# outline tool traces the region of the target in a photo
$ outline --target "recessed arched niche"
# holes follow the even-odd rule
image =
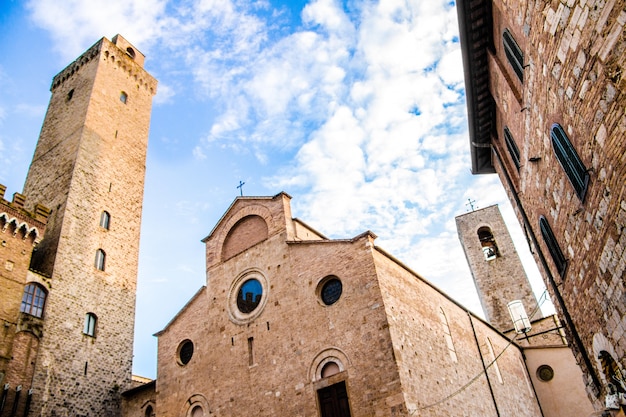
[[[224,241],[222,251],[222,261],[227,260],[262,241],[268,239],[268,228],[267,224],[263,218],[257,215],[249,215],[238,221],[229,231]]]

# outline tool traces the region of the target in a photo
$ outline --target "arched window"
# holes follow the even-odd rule
[[[125,104],[127,103],[128,97],[127,93],[123,91],[120,94],[120,101]]]
[[[599,353],[598,358],[602,367],[602,372],[603,372],[608,384],[612,384],[615,390],[622,393],[626,393],[626,380],[623,375],[617,363],[614,359],[611,354],[604,350]]]
[[[551,256],[555,264],[560,275],[563,276],[567,265],[567,260],[563,254],[560,247],[548,222],[544,216],[540,216],[539,223],[541,232],[543,239],[547,246]]]
[[[506,56],[514,71],[522,83],[523,81],[524,61],[524,57],[523,53],[512,35],[507,28],[503,33],[503,43]]]
[[[95,333],[97,320],[97,316],[93,313],[87,313],[85,317],[85,320],[83,333],[88,336],[95,337]]]
[[[482,250],[486,261],[490,261],[495,259],[499,256],[499,252],[494,237],[490,228],[485,226],[478,229],[477,233],[481,244]]]
[[[581,200],[584,200],[588,185],[589,179],[588,171],[570,141],[563,128],[558,124],[553,124],[551,132],[551,138],[555,154],[570,181],[574,188],[576,193]]]
[[[144,416],[147,417],[154,417],[154,413],[152,405],[148,405],[145,410]]]
[[[105,252],[101,249],[97,249],[95,259],[95,264],[94,264],[97,269],[103,271],[105,270],[105,260],[106,256]]]
[[[43,314],[46,296],[46,292],[41,285],[34,283],[29,283],[25,288],[20,308],[21,312],[37,317],[41,318]]]
[[[504,137],[507,148],[513,162],[518,172],[519,172],[521,164],[520,163],[520,153],[519,149],[516,144],[508,127],[504,127]]]
[[[100,223],[100,227],[105,228],[103,229],[109,230],[111,216],[110,215],[107,211],[103,211],[101,214]]]

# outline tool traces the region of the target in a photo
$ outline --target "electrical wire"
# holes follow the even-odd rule
[[[415,409],[409,412],[410,416],[419,411],[431,408],[449,400],[462,392],[479,379],[504,353],[514,342],[521,335],[517,334],[514,338],[509,340],[509,342],[502,350],[489,364],[485,366],[485,369],[473,377],[465,384],[447,396],[435,402]],[[545,289],[540,297],[536,307],[533,311],[530,316],[531,319],[539,311],[540,307],[547,299],[547,289]]]

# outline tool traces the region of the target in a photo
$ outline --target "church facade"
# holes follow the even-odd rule
[[[502,415],[537,416],[542,415],[519,346],[374,244],[376,236],[370,231],[349,239],[328,239],[291,215],[289,195],[282,193],[272,197],[238,197],[205,240],[207,283],[158,335],[158,379],[153,383],[125,393],[124,416],[230,416],[254,414],[261,416],[438,416],[445,414],[486,417]]]

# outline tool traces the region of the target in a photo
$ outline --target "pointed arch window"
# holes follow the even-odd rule
[[[561,125],[553,124],[551,132],[551,138],[555,154],[566,174],[580,200],[584,200],[588,186],[589,180],[589,173],[569,139]]]
[[[515,40],[513,36],[507,28],[503,33],[503,42],[505,54],[515,73],[519,79],[523,82],[524,62],[524,56],[522,51]]]
[[[91,313],[86,313],[83,333],[88,336],[95,337],[96,326],[97,322],[97,317],[95,314],[90,312]]]
[[[105,228],[103,229],[109,230],[110,224],[111,215],[107,211],[103,211],[101,214],[100,221],[100,227]]]
[[[41,285],[34,283],[30,283],[25,287],[21,304],[20,309],[21,312],[40,318],[43,316],[44,307],[47,294]]]
[[[96,252],[95,261],[94,266],[99,270],[104,271],[105,269],[105,262],[106,256],[105,252],[101,249],[98,249]]]
[[[539,220],[540,229],[542,237],[555,264],[560,275],[563,276],[565,272],[567,264],[567,260],[564,255],[548,222],[544,216],[541,216]]]
[[[520,152],[512,135],[508,127],[504,127],[504,137],[507,148],[513,162],[518,172],[520,171]]]

